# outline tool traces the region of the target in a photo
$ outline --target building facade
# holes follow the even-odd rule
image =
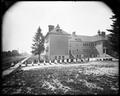
[[[97,35],[93,36],[86,36],[80,35],[76,35],[74,31],[72,34],[69,34],[60,28],[60,26],[58,25],[55,27],[52,25],[47,26],[49,27],[48,32],[45,37],[45,49],[43,55],[44,53],[44,59],[47,60],[53,60],[58,59],[56,60],[63,59],[68,59],[70,58],[75,59],[80,58],[78,59],[85,58],[89,58],[98,57],[104,54],[105,53],[107,54],[108,51],[106,42],[107,40],[107,35],[103,32],[98,31]]]

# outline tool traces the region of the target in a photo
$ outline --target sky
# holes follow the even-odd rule
[[[57,26],[55,25],[59,24],[60,28],[70,34],[75,31],[77,35],[85,35],[92,36],[97,34],[98,30],[105,31],[107,35],[108,34],[110,33],[105,30],[107,29],[111,29],[112,20],[110,18],[112,17],[113,13],[111,9],[106,5],[102,2],[96,1],[98,2],[91,1],[87,2],[87,1],[76,2],[70,1],[72,2],[59,1],[49,2],[51,1],[46,2],[32,1],[31,2],[25,1],[20,1],[22,2],[18,2],[8,9],[4,15],[2,29],[2,42],[3,48],[2,46],[3,51],[13,50],[14,49],[19,50],[19,52],[26,52],[30,53],[32,44],[33,42],[33,38],[39,26],[42,30],[43,35],[47,35],[46,34],[48,31],[48,25],[52,25]]]

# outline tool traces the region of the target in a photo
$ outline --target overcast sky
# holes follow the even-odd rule
[[[86,2],[88,1],[82,2],[64,2],[66,1],[60,2],[35,2],[28,2],[22,1],[24,2],[19,2],[15,4],[8,10],[4,16],[2,30],[3,34],[2,38],[3,44],[3,51],[16,49],[22,52],[23,51],[31,52],[31,46],[33,42],[32,40],[39,26],[40,26],[44,35],[48,32],[48,25],[52,25],[56,26],[58,24],[60,25],[61,29],[71,34],[74,30],[75,31],[77,35],[90,35],[88,36],[96,35],[98,30],[105,31],[107,34],[110,33],[105,30],[107,29],[111,29],[112,20],[110,18],[113,14],[111,10],[108,6],[101,2]]]

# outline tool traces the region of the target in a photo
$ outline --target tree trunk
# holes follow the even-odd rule
[[[38,60],[40,63],[40,53],[38,56]]]

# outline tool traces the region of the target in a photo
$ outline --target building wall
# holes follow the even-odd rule
[[[62,34],[58,32],[54,32],[49,34],[48,34],[45,41],[46,41],[45,46],[46,56],[48,60],[61,59],[66,59],[71,58],[70,55],[71,53],[74,58],[85,58],[96,57],[103,54],[104,53],[103,49],[105,48],[103,45],[107,46],[106,45],[105,41],[104,43],[105,35],[104,33],[99,34],[90,38],[92,38],[92,41],[89,41],[86,36],[86,38],[87,40],[85,41],[84,42],[85,38],[79,38],[75,33],[75,31],[72,35],[68,35]],[[54,29],[54,27],[50,27],[53,28],[51,29],[50,30]]]
[[[86,58],[95,57],[103,54],[103,42],[105,42],[101,40],[94,42],[90,42],[76,41],[72,39],[71,41],[69,38],[69,36],[65,35],[49,34],[47,38],[46,37],[46,41],[47,41],[45,45],[48,47],[44,48],[48,50],[46,53],[47,58],[50,60],[56,59],[60,59],[63,58],[64,55],[64,59],[66,59],[70,58],[70,53],[69,53],[71,50],[71,54],[72,54],[74,58]]]
[[[95,57],[99,54],[97,50],[93,44],[92,42],[83,42],[83,46],[81,51],[83,51],[81,53],[83,54],[83,58],[86,58]]]
[[[64,35],[51,34],[49,35],[50,41],[50,45],[49,49],[50,47],[49,52],[50,52],[49,55],[50,58],[48,59],[55,59],[64,58],[68,58],[68,36]]]
[[[78,42],[73,41],[69,42],[69,50],[71,50],[71,54],[75,57],[73,58],[82,58],[91,57],[95,57],[100,53],[98,51],[93,44],[92,45],[90,41],[90,43],[88,42]]]

